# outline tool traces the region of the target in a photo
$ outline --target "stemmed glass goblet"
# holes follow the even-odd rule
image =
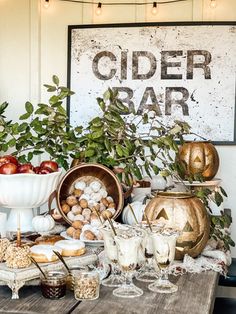
[[[145,282],[152,282],[158,279],[158,276],[156,271],[154,270],[153,265],[153,252],[152,241],[150,236],[151,232],[146,228],[145,233],[145,240],[143,241],[141,249],[143,250],[145,261],[143,265],[138,271],[136,277],[137,280]]]
[[[154,258],[159,271],[160,271],[160,277],[155,282],[151,283],[148,287],[150,291],[161,293],[172,293],[178,291],[178,286],[170,282],[168,278],[168,269],[169,265],[173,262],[175,256],[176,240],[179,235],[178,231],[171,229],[165,229],[160,232],[161,233],[155,232],[152,233],[151,236],[153,247]]]
[[[113,295],[120,297],[131,298],[140,296],[143,294],[143,290],[134,285],[132,278],[136,268],[138,260],[138,249],[142,241],[142,237],[137,235],[137,233],[132,235],[128,235],[124,233],[125,234],[120,234],[114,237],[117,245],[118,253],[118,262],[123,273],[125,277],[125,282],[118,288],[113,291]]]
[[[117,253],[117,247],[116,243],[114,239],[114,234],[112,230],[106,227],[100,229],[103,235],[105,253],[111,264],[112,270],[111,274],[108,278],[103,280],[102,283],[104,286],[113,287],[118,287],[123,283],[124,279],[124,277],[120,275],[120,271],[118,266]]]

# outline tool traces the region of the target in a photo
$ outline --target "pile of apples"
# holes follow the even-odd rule
[[[0,156],[0,174],[8,174],[6,175],[13,174],[27,173],[36,174],[47,174],[58,171],[58,166],[57,162],[49,160],[43,161],[42,161],[40,165],[35,167],[30,163],[20,164],[18,160],[14,156],[10,155],[6,155],[4,156]]]

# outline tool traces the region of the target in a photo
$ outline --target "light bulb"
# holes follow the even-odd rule
[[[47,8],[51,5],[50,4],[49,0],[44,0],[44,5],[43,3],[44,8],[48,9]]]
[[[95,12],[97,13],[95,14],[99,16],[100,14],[101,16],[102,10],[102,4],[99,2]]]
[[[157,7],[157,2],[153,2],[152,10],[151,11],[153,15],[156,15],[158,10]]]
[[[210,5],[210,7],[214,9],[214,7],[215,9],[217,5],[217,1],[215,0],[211,0]]]

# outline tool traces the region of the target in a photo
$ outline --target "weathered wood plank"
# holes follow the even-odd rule
[[[113,289],[101,286],[100,297],[98,300],[79,302],[74,299],[73,293],[68,292],[65,298],[61,300],[50,300],[46,299],[41,296],[40,288],[31,286],[23,287],[20,291],[20,300],[11,300],[11,291],[6,287],[0,287],[0,314],[38,314],[66,314],[70,313],[77,314],[81,313],[106,314],[106,313],[113,314],[151,314],[155,313],[168,314],[210,314],[214,303],[216,286],[218,281],[218,274],[214,272],[207,272],[199,274],[188,274],[178,277],[171,278],[176,282],[179,287],[179,292],[169,295],[152,293],[147,288],[147,284],[136,281],[136,284],[144,290],[144,295],[136,299],[124,299],[115,297],[111,294]]]
[[[106,313],[113,314],[120,314],[124,313],[129,314],[151,314],[155,313],[168,314],[207,314],[211,313],[214,302],[216,286],[218,281],[218,274],[213,272],[206,272],[199,274],[187,274],[174,279],[179,287],[178,292],[170,295],[160,294],[156,294],[148,290],[146,284],[136,281],[137,286],[138,286],[144,290],[144,294],[142,297],[135,299],[124,299],[113,296],[112,289],[101,286],[100,297],[99,299],[92,301],[84,301],[79,304],[72,313],[74,314],[81,313],[85,313],[102,314]]]
[[[79,303],[79,301],[75,300],[73,294],[69,291],[65,297],[65,298],[58,300],[51,300],[44,298],[41,294],[39,286],[26,286],[22,288],[19,293],[21,299],[17,300],[11,300],[11,291],[7,286],[2,286],[0,289],[0,314],[9,314],[7,313],[16,314],[20,313],[23,314],[34,314],[38,313],[43,314],[65,314],[69,313],[71,309]]]

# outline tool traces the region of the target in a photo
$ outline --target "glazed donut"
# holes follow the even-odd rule
[[[30,248],[30,255],[34,258],[36,262],[41,263],[45,263],[57,261],[58,259],[57,255],[52,251],[55,250],[59,252],[61,255],[62,250],[59,248],[57,248],[53,245],[35,245]]]
[[[79,256],[85,253],[85,251],[86,251],[84,242],[83,242],[79,240],[61,240],[56,243],[55,246],[58,250],[58,247],[62,252],[61,251],[61,255],[65,257],[74,256]]]
[[[44,235],[46,236],[41,236],[37,238],[36,237],[35,243],[39,245],[39,244],[42,245],[53,245],[58,241],[63,239],[64,238],[59,235],[46,235],[48,236]]]

